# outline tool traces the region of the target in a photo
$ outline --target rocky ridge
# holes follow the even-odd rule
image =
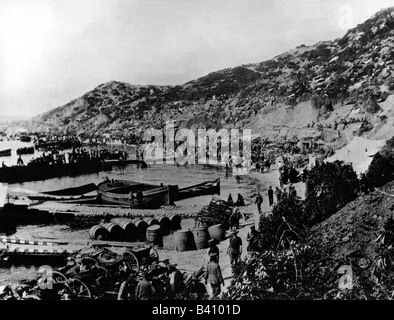
[[[388,139],[393,123],[389,120],[392,113],[392,103],[387,104],[394,92],[394,7],[379,12],[362,24],[348,31],[344,37],[331,41],[320,42],[312,46],[303,45],[261,63],[248,64],[211,73],[205,76],[178,86],[133,85],[114,81],[102,84],[91,91],[63,106],[59,107],[32,119],[28,125],[31,130],[48,129],[72,132],[85,136],[93,136],[108,133],[115,137],[126,137],[130,135],[140,135],[147,128],[163,128],[167,120],[176,120],[180,127],[197,128],[251,128],[255,135],[263,135],[269,138],[286,137],[300,134],[299,130],[304,130],[304,135],[313,136],[315,132],[305,132],[305,128],[311,121],[322,122],[343,118],[357,111],[357,116],[367,118],[369,125],[361,129],[361,124],[353,127],[341,135],[332,131],[318,134],[327,143],[344,144],[355,135]],[[376,127],[379,133],[371,134]]]

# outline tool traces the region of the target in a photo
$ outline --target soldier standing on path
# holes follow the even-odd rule
[[[263,198],[260,193],[261,192],[258,192],[256,197],[255,202],[255,203],[257,207],[259,215],[260,214],[262,213],[261,208],[262,202],[263,204]]]
[[[231,193],[230,193],[227,200],[227,204],[230,206],[233,206],[234,205],[234,201],[233,201]]]
[[[20,154],[19,157],[17,160],[17,165],[19,166],[23,166],[24,163]]]
[[[221,270],[220,266],[216,261],[216,254],[211,254],[210,257],[210,261],[207,265],[205,271],[205,284],[209,283],[212,289],[212,298],[216,297],[220,294],[221,290],[221,285],[224,285],[224,281]]]
[[[241,238],[237,236],[238,231],[237,230],[233,230],[232,232],[231,230],[231,237],[229,240],[229,246],[227,250],[227,252],[229,255],[230,259],[230,263],[232,267],[236,264],[237,264],[240,257],[242,253],[242,242]]]
[[[274,199],[274,192],[271,186],[270,186],[268,190],[269,206],[271,207],[273,205]]]
[[[241,213],[238,207],[239,206],[234,206],[233,209],[233,211],[230,217],[230,222],[229,220],[230,226],[230,230],[235,229],[235,230],[239,228],[239,221],[241,218]]]
[[[217,263],[219,263],[219,249],[216,244],[216,241],[214,239],[210,239],[208,242],[209,246],[208,255],[211,256],[211,254],[216,254],[215,258]]]

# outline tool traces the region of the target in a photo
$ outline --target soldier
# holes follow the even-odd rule
[[[255,200],[255,203],[257,207],[259,215],[260,213],[261,215],[261,206],[263,202],[263,198],[260,193],[261,192],[258,192]]]
[[[238,206],[245,206],[245,202],[243,197],[239,192],[238,194],[236,204]]]
[[[121,284],[118,293],[117,300],[132,300],[135,287],[135,281],[132,275],[131,274],[127,276],[127,277]]]
[[[241,213],[238,207],[239,206],[234,206],[233,211],[233,212],[230,217],[230,229],[238,229],[239,227],[239,221],[241,217]]]
[[[148,278],[146,273],[143,273],[142,278],[142,279],[138,284],[135,292],[135,296],[136,300],[152,300],[154,292],[154,289],[151,282],[146,278]]]
[[[227,204],[230,206],[233,206],[234,202],[232,198],[232,196],[230,193],[227,200]]]
[[[220,266],[216,261],[216,255],[217,254],[213,253],[210,256],[210,261],[207,265],[205,271],[205,284],[209,283],[211,287],[212,291],[212,298],[216,297],[220,294],[221,290],[221,285],[224,285],[224,281],[221,270]]]
[[[228,255],[229,253],[231,267],[238,263],[238,261],[242,253],[242,242],[241,238],[237,236],[238,231],[234,229],[231,233],[231,237],[229,240],[229,245],[227,251]]]
[[[210,239],[208,242],[209,246],[210,247],[208,251],[208,255],[211,256],[211,254],[216,254],[216,262],[219,263],[219,249],[216,245],[216,241],[214,239]]]
[[[268,190],[269,206],[272,206],[274,201],[274,192],[271,186],[270,186]]]
[[[21,156],[20,154],[17,160],[17,165],[19,166],[23,166],[24,163]]]
[[[176,294],[181,292],[184,288],[184,281],[183,274],[176,268],[177,264],[170,264],[169,267],[170,275],[169,273],[170,283],[169,282],[172,295],[174,298]]]

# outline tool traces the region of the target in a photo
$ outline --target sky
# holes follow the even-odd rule
[[[65,104],[91,90],[102,83],[110,81],[123,81],[133,84],[174,85],[181,84],[215,71],[244,64],[264,61],[302,44],[311,45],[320,41],[333,40],[343,36],[347,30],[366,20],[382,8],[394,6],[394,0],[191,0],[0,0],[0,116],[33,116]]]

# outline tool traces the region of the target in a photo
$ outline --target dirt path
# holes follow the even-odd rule
[[[274,188],[279,185],[279,171],[275,169],[268,173],[252,173],[246,176],[241,177],[242,182],[248,185],[246,191],[244,197],[248,206],[240,207],[241,213],[248,213],[246,220],[242,219],[238,235],[242,240],[243,245],[242,252],[242,259],[247,253],[246,249],[247,245],[246,237],[252,223],[258,228],[259,215],[256,207],[254,203],[254,195],[259,189],[264,199],[262,209],[263,213],[268,214],[271,210],[268,203],[267,189],[270,185]],[[208,253],[208,249],[202,249],[200,250],[179,252],[174,250],[158,250],[160,259],[161,260],[168,258],[172,263],[176,263],[180,271],[193,272],[198,271],[201,267],[205,267],[209,260]],[[231,284],[232,276],[229,257],[226,252],[229,244],[228,233],[226,239],[217,245],[220,251],[219,262],[226,285],[222,289],[222,293]],[[207,286],[208,293],[211,294],[211,287]]]

